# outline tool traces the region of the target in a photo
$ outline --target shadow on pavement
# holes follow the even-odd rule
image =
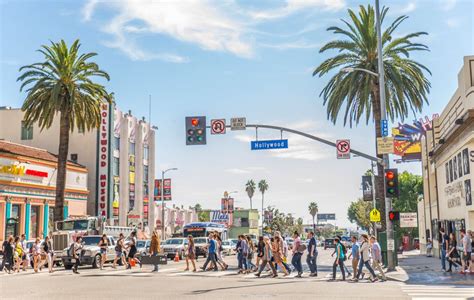
[[[280,285],[289,284],[300,283],[304,283],[303,281],[297,282],[299,281],[289,281],[285,282],[278,282],[266,283],[247,285],[236,286],[222,287],[210,289],[206,289],[192,291],[188,294],[195,295],[203,294],[219,290],[227,290],[243,288],[260,287],[265,286]]]

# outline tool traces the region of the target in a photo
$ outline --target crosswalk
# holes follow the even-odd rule
[[[448,285],[409,285],[403,284],[401,287],[402,291],[412,298],[412,300],[427,300],[431,299],[436,300],[453,300],[474,299],[474,288]]]

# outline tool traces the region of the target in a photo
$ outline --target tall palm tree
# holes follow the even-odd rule
[[[263,229],[264,211],[264,195],[267,190],[268,190],[269,186],[266,180],[260,180],[258,184],[258,188],[262,195],[262,208],[261,212],[262,216],[262,231],[263,233]]]
[[[315,218],[319,210],[318,209],[318,204],[315,202],[311,202],[308,207],[309,212],[312,217],[313,225],[313,229],[314,233],[316,231]]]
[[[335,124],[342,109],[344,125],[348,123],[352,127],[353,123],[357,124],[364,117],[367,124],[372,119],[374,120],[376,137],[381,137],[381,121],[379,82],[378,77],[356,69],[363,69],[378,73],[377,64],[377,39],[374,8],[368,4],[367,8],[360,5],[358,16],[352,9],[347,10],[351,21],[342,20],[346,28],[334,26],[327,29],[337,35],[340,39],[329,42],[320,49],[320,54],[329,50],[337,50],[337,55],[324,61],[314,70],[313,75],[322,76],[330,72],[335,72],[320,94],[327,108],[327,117]],[[384,74],[385,75],[386,108],[388,117],[392,121],[399,118],[403,120],[411,113],[421,112],[423,105],[428,103],[427,95],[430,89],[430,83],[425,76],[425,72],[431,74],[428,68],[416,61],[410,58],[410,53],[416,51],[429,51],[428,47],[422,43],[412,42],[412,39],[428,34],[424,32],[417,32],[406,34],[399,34],[395,32],[400,24],[409,17],[400,15],[384,30],[382,37]],[[383,180],[377,180],[378,195],[383,195]],[[381,23],[383,23],[389,8],[383,7],[381,13]],[[383,174],[383,167],[378,165],[378,174]],[[380,208],[384,208],[383,197],[379,197],[382,201]]]
[[[252,180],[248,180],[245,186],[246,187],[245,189],[250,200],[250,209],[252,209],[252,199],[254,195],[256,189],[256,185],[254,181],[254,180],[250,179]]]
[[[60,126],[57,171],[56,192],[54,215],[54,221],[64,220],[64,199],[66,179],[66,171],[69,141],[69,134],[76,127],[81,131],[89,131],[94,128],[98,128],[100,124],[100,110],[102,102],[111,100],[113,95],[108,94],[103,86],[93,81],[93,77],[101,77],[109,80],[109,75],[100,69],[96,63],[88,60],[98,54],[94,53],[79,54],[80,44],[77,39],[69,48],[63,39],[59,43],[51,42],[51,46],[43,45],[38,51],[44,55],[44,61],[21,67],[19,72],[23,72],[16,81],[23,81],[20,90],[26,89],[27,96],[21,109],[25,112],[24,120],[27,125],[38,123],[41,130],[50,128],[55,118],[59,117]]]

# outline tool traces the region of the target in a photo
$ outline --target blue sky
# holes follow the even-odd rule
[[[251,152],[248,141],[254,138],[254,131],[230,132],[224,136],[208,136],[208,146],[185,147],[184,117],[190,115],[205,115],[209,118],[247,117],[248,122],[292,127],[330,139],[350,138],[353,148],[374,154],[373,124],[362,124],[352,129],[328,122],[319,94],[328,78],[315,78],[310,75],[315,66],[334,53],[318,54],[319,47],[334,37],[324,29],[334,25],[343,26],[339,18],[347,18],[347,9],[374,2],[343,0],[232,1],[165,1],[14,1],[0,0],[0,104],[19,107],[24,98],[16,81],[19,67],[43,59],[35,50],[49,41],[81,39],[83,51],[100,53],[95,61],[112,76],[106,87],[115,93],[118,104],[123,111],[130,109],[135,116],[148,116],[148,96],[152,95],[152,123],[158,126],[156,158],[159,168],[178,167],[179,171],[173,173],[175,204],[191,205],[198,202],[206,207],[218,207],[222,192],[238,190],[236,205],[247,207],[249,202],[243,188],[248,179],[266,179],[270,186],[265,203],[310,220],[307,208],[309,201],[317,201],[321,212],[336,212],[338,225],[347,225],[346,212],[348,204],[360,196],[360,176],[371,165],[360,157],[338,162],[334,149],[288,134],[290,149],[286,151]],[[473,3],[468,0],[410,0],[406,1],[380,1],[390,7],[389,22],[402,13],[411,17],[397,30],[400,35],[416,31],[427,31],[429,35],[419,40],[429,46],[431,51],[412,56],[432,70],[430,103],[419,117],[441,112],[455,90],[463,56],[473,54]],[[420,174],[420,164],[412,163],[397,166]],[[279,132],[259,131],[259,138],[279,138]],[[260,207],[260,194],[253,200]]]

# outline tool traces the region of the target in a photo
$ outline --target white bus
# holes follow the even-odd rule
[[[186,224],[183,228],[183,236],[186,237],[191,234],[194,237],[207,237],[211,232],[216,232],[220,234],[222,240],[226,240],[228,237],[228,232],[226,226],[222,224],[210,222],[197,222],[193,223]]]

